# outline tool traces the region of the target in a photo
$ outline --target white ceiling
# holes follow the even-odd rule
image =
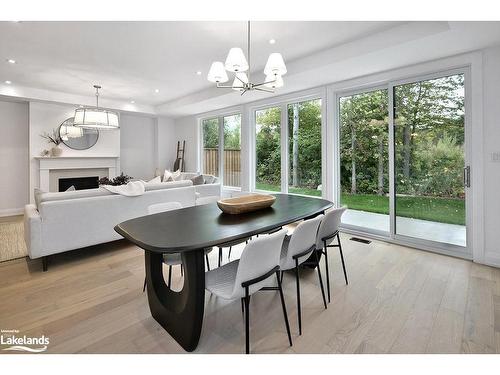
[[[212,60],[224,60],[230,47],[239,46],[246,50],[246,22],[19,22],[0,22],[0,83],[8,79],[18,85],[82,95],[93,95],[92,83],[100,83],[103,87],[102,94],[110,98],[155,105],[210,87],[206,75]],[[252,67],[263,68],[269,52],[280,51],[288,61],[386,29],[394,23],[388,22],[252,22]],[[18,63],[12,66],[4,61],[10,58],[15,59]],[[268,44],[271,37],[278,41],[273,45]],[[195,74],[201,70],[201,77]],[[155,94],[154,89],[161,89]]]
[[[225,59],[228,49],[234,46],[246,47],[246,22],[180,22],[0,22],[0,86],[6,80],[12,81],[12,87],[19,86],[89,97],[93,96],[93,83],[102,84],[102,98],[147,105],[163,114],[177,116],[195,113],[257,99],[263,96],[247,95],[241,98],[235,92],[214,89],[206,79],[206,73],[212,61]],[[303,89],[325,83],[479,48],[500,43],[500,22],[298,22],[252,22],[252,67],[257,72],[261,72],[268,54],[275,51],[282,52],[290,72],[285,77],[285,86],[279,93]],[[16,64],[6,63],[9,58],[16,59]],[[268,44],[271,38],[277,39],[275,45]],[[255,79],[264,79],[262,72]],[[201,70],[201,77],[195,74]]]

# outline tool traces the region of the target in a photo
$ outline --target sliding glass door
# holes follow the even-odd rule
[[[388,128],[388,89],[381,89],[339,97],[340,153],[340,204],[348,207],[348,211],[343,215],[343,223],[352,226],[362,227],[371,231],[380,232],[388,234],[390,229],[389,204],[389,198],[388,141],[389,137]]]
[[[395,233],[404,236],[466,247],[466,212],[464,179],[465,155],[465,99],[464,74],[455,74],[438,78],[407,83],[394,86],[394,152],[395,174],[394,182],[395,190]]]
[[[467,187],[470,183],[470,171],[467,161],[467,146],[465,84],[465,71],[458,70],[448,74],[434,75],[427,78],[388,83],[386,87],[338,95],[339,158],[338,185],[340,204],[349,207],[342,219],[344,227],[377,234],[399,240],[441,250],[467,252],[467,217],[466,210]]]

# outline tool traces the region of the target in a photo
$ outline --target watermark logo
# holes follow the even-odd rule
[[[44,335],[39,336],[35,337],[23,335],[19,335],[19,330],[6,330],[2,329],[0,332],[0,344],[2,347],[1,351],[21,351],[35,353],[45,352],[47,349],[50,342],[49,338]]]

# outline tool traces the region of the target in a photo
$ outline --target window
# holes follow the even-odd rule
[[[255,155],[256,159],[255,187],[257,190],[274,191],[281,191],[281,133],[280,129],[281,125],[281,109],[278,107],[272,107],[263,110],[259,110],[255,112],[256,126],[256,151]]]
[[[317,99],[288,105],[288,147],[289,151],[288,170],[288,192],[294,194],[302,194],[316,196],[321,196],[322,171],[321,128],[321,99]]]
[[[241,115],[239,114],[223,117],[224,133],[224,148],[223,163],[224,177],[223,181],[225,186],[237,187],[241,187]]]
[[[203,172],[206,174],[210,174],[215,176],[219,176],[219,122],[218,118],[210,118],[202,121],[203,145],[203,153],[202,157],[203,163]]]
[[[202,169],[204,174],[211,174],[222,178],[222,182],[224,186],[233,187],[241,187],[241,114],[231,115],[211,118],[202,120],[202,137],[203,141],[202,150]],[[221,133],[221,126],[223,127]]]

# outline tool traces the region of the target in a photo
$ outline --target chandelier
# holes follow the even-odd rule
[[[76,108],[74,116],[74,122],[73,126],[90,129],[101,129],[105,130],[110,129],[119,129],[119,120],[117,112],[99,108],[99,90],[102,86],[96,85],[92,86],[96,89],[96,106],[92,107]]]
[[[271,53],[268,58],[267,62],[264,69],[265,78],[264,82],[258,83],[251,82],[250,61],[250,21],[248,21],[247,34],[247,50],[248,62],[242,49],[237,47],[231,48],[224,63],[217,61],[213,62],[210,69],[207,77],[208,81],[215,83],[217,88],[229,88],[241,92],[241,95],[253,90],[269,92],[273,93],[275,89],[283,86],[283,80],[282,76],[287,73],[287,70],[283,58],[280,53]],[[234,73],[234,79],[232,85],[221,85],[230,79],[229,78],[226,71]]]

